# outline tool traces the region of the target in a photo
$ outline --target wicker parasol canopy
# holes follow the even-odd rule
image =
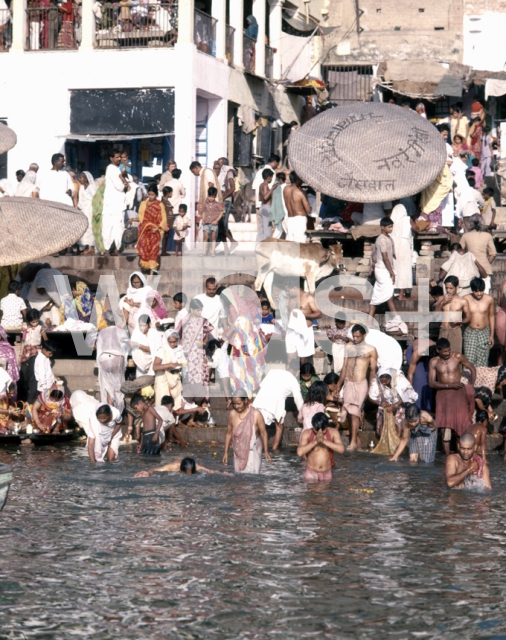
[[[5,153],[11,149],[16,145],[17,141],[17,137],[13,130],[0,122],[0,154]]]
[[[75,208],[54,202],[24,197],[0,198],[0,266],[6,266],[34,260],[60,251],[70,246],[82,237],[88,226],[88,220],[85,215]]]
[[[365,203],[389,201],[418,193],[434,181],[441,172],[446,162],[446,147],[436,127],[414,111],[389,104],[370,102],[353,104],[328,110],[313,118],[292,135],[289,146],[289,161],[296,173],[314,189],[330,196],[349,201]]]

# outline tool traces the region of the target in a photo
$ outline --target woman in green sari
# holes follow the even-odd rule
[[[102,217],[103,203],[105,188],[105,179],[97,189],[92,201],[92,230],[95,241],[96,250],[99,255],[105,255],[105,248],[102,235]]]

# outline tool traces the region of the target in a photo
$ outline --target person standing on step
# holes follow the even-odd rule
[[[397,313],[394,302],[394,287],[396,276],[393,266],[396,255],[392,238],[390,237],[393,231],[393,223],[389,217],[383,217],[380,222],[381,232],[380,236],[376,239],[373,256],[375,283],[369,309],[369,315],[374,317],[376,312],[376,307],[386,302],[390,313]]]
[[[263,181],[259,188],[259,199],[261,203],[258,213],[258,230],[256,239],[257,243],[271,237],[272,231],[270,224],[271,201],[275,190],[279,185],[276,183],[270,188],[275,174],[267,167],[262,173]]]
[[[109,153],[110,164],[107,166],[105,177],[105,188],[103,201],[102,218],[102,234],[105,251],[109,251],[109,256],[117,256],[122,243],[122,237],[124,229],[125,193],[130,189],[130,185],[125,183],[122,178],[119,166],[121,162],[121,156],[119,150],[113,148]],[[113,252],[112,249],[112,244],[116,245]]]
[[[470,284],[472,293],[463,297],[468,303],[470,311],[470,322],[463,335],[464,349],[464,354],[469,361],[476,367],[488,367],[489,353],[494,344],[495,320],[495,305],[493,297],[485,293],[485,281],[481,278],[474,278]]]
[[[288,212],[288,216],[285,220],[287,229],[286,240],[303,243],[306,243],[307,217],[312,210],[306,195],[301,189],[302,181],[293,170],[289,173],[290,185],[283,190],[283,197]]]
[[[227,238],[230,242],[230,253],[235,250],[239,243],[234,239],[229,227],[229,218],[234,200],[234,194],[236,190],[235,185],[235,178],[238,172],[230,165],[227,157],[223,157],[218,160],[220,171],[218,178],[220,183],[225,210],[223,218],[220,222],[225,238],[223,241],[225,249],[225,254],[229,253],[227,245]]]
[[[452,352],[458,353],[462,353],[462,325],[467,325],[471,319],[470,311],[468,302],[465,297],[461,297],[457,293],[459,286],[459,279],[455,276],[448,276],[444,282],[446,290],[446,294],[436,304],[434,311],[443,311],[443,321],[440,328],[439,337],[449,340]]]

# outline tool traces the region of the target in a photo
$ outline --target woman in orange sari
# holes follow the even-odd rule
[[[475,157],[479,160],[481,159],[481,139],[486,117],[486,112],[483,106],[479,101],[474,101],[471,107],[471,116],[469,132],[469,143],[471,151]]]
[[[167,218],[165,208],[161,202],[157,200],[158,192],[158,188],[156,183],[151,183],[148,187],[147,200],[142,202],[139,209],[139,227],[138,234],[137,249],[140,259],[140,265],[142,269],[151,271],[151,273],[155,272],[158,267],[159,262],[160,240],[167,229]]]

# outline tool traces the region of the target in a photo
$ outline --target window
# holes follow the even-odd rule
[[[440,31],[444,30],[444,27],[434,27],[435,32],[436,31]]]
[[[324,79],[328,86],[330,102],[340,105],[346,103],[362,101],[370,101],[372,97],[371,78],[373,74],[373,69],[371,65],[343,65],[341,66],[326,66],[323,71]]]
[[[420,8],[418,9],[419,13],[424,13],[425,9],[424,8]]]

